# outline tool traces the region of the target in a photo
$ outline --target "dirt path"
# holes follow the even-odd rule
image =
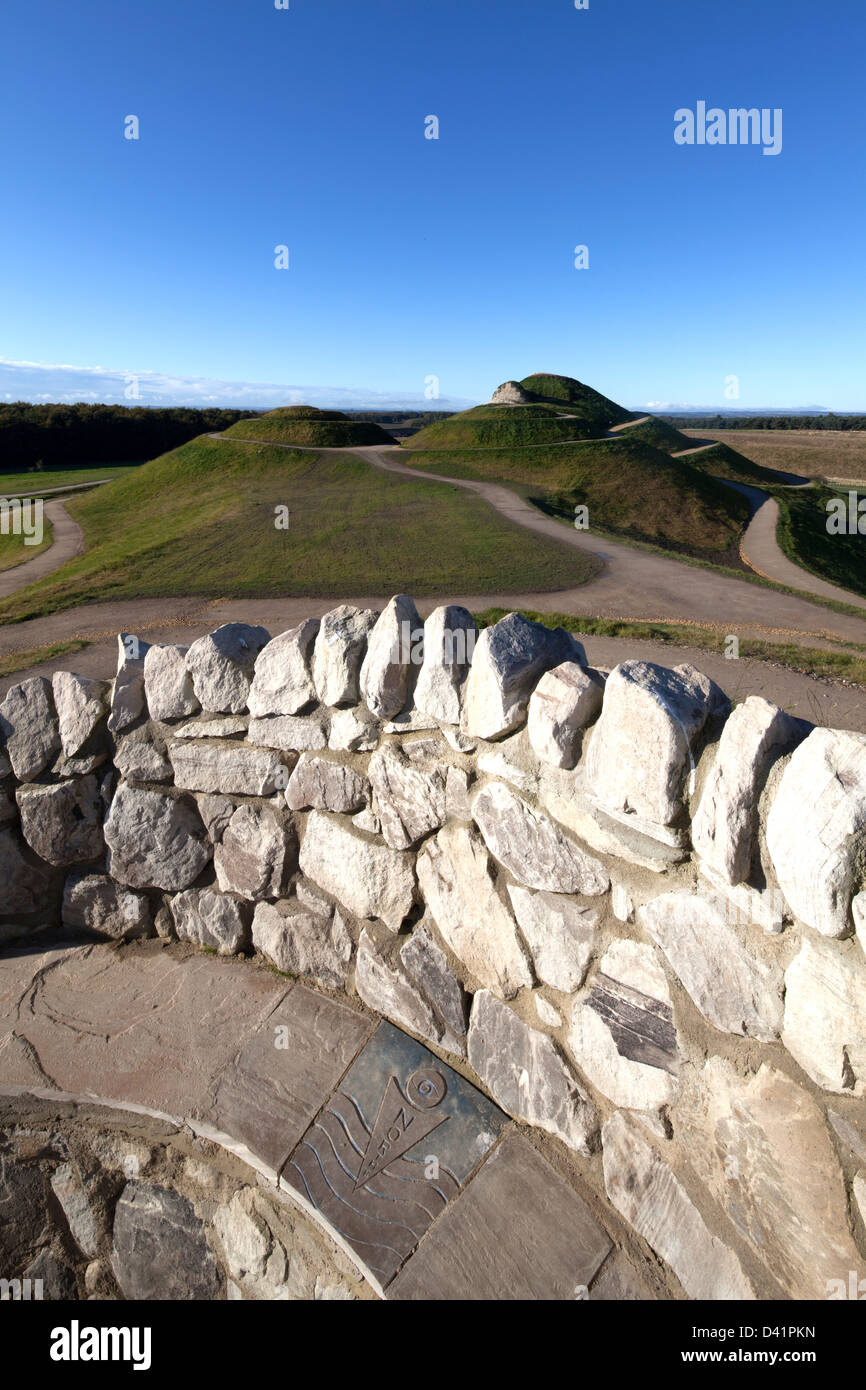
[[[779,505],[775,498],[761,489],[745,484],[721,478],[716,479],[745,496],[754,512],[740,543],[741,558],[756,572],[776,582],[810,592],[820,597],[848,603],[866,609],[866,599],[821,579],[792,562],[783,552],[776,539]]]
[[[629,429],[646,422],[652,418],[649,414],[644,416],[624,422],[614,427],[607,431],[607,437],[615,436]]]
[[[26,560],[20,564],[0,573],[0,598],[4,598],[51,573],[76,555],[82,553],[84,546],[84,538],[82,530],[68,514],[63,504],[57,500],[45,504],[44,516],[52,524],[53,542],[50,547],[31,560]]]
[[[116,671],[118,631],[133,631],[149,642],[187,644],[227,622],[240,621],[263,625],[274,636],[307,618],[319,616],[342,603],[382,610],[390,595],[352,594],[325,599],[315,597],[215,600],[198,598],[134,600],[90,605],[0,629],[0,657],[78,638],[89,643],[85,649],[28,666],[0,680],[0,699],[10,687],[30,675],[50,675],[57,669],[110,680]],[[586,636],[582,639],[591,664],[611,668],[626,658],[653,660],[667,667],[689,661],[714,679],[736,701],[756,693],[798,716],[829,727],[866,732],[866,697],[862,689],[836,684],[763,661],[731,660],[706,651],[641,640]],[[581,613],[587,610],[583,589],[550,593],[505,593],[498,596],[450,593],[417,600],[418,611],[424,618],[441,602],[457,603],[479,613],[494,603],[506,609]],[[766,631],[754,624],[739,631],[742,638],[766,636]],[[814,646],[831,645],[816,635]]]
[[[829,648],[847,640],[866,644],[866,618],[833,612],[803,595],[787,595],[651,552],[574,530],[540,513],[505,486],[478,480],[455,479],[418,471],[386,457],[390,450],[371,446],[350,450],[386,472],[450,483],[484,497],[501,515],[541,535],[602,559],[603,571],[589,583],[570,589],[544,593],[522,592],[430,596],[417,603],[423,617],[444,600],[479,612],[491,606],[671,623],[695,623],[714,632]],[[275,634],[343,603],[381,609],[390,594],[353,594],[341,598],[211,599],[198,597],[130,600],[91,604],[0,628],[0,657],[78,638],[89,644],[85,650],[28,667],[26,674],[47,674],[58,667],[105,678],[114,674],[118,631],[135,631],[150,641],[187,643],[229,621],[259,622]],[[627,656],[643,656],[669,665],[690,659],[737,699],[758,692],[790,711],[828,726],[866,731],[866,699],[862,690],[822,681],[767,662],[735,662],[704,652],[633,640],[589,637],[585,642],[590,661],[610,667]],[[18,672],[0,681],[0,696],[26,673]],[[345,450],[314,450],[318,453],[345,454]],[[54,557],[56,546],[39,559]]]
[[[58,493],[76,492],[103,485],[113,479],[107,478],[83,482],[79,482],[61,485],[46,489],[34,487],[28,491],[19,493],[5,493],[4,496],[9,499],[20,498],[31,498],[46,497]]]
[[[411,468],[387,457],[380,447],[370,446],[352,450],[387,471],[418,479],[423,477],[461,487],[482,496],[504,517],[539,534],[604,560],[603,572],[578,589],[559,594],[559,611],[585,612],[589,609],[597,616],[659,621],[690,621],[716,628],[724,624],[727,632],[736,634],[748,629],[776,635],[782,633],[801,640],[808,635],[866,643],[866,619],[821,608],[805,595],[780,593],[660,554],[570,528],[542,513],[505,486],[480,480],[458,479]],[[793,566],[799,588],[805,572]]]

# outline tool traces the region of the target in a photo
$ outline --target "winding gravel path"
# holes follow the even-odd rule
[[[355,454],[387,472],[450,484],[481,495],[504,518],[603,561],[600,573],[587,583],[559,591],[428,596],[417,603],[423,617],[442,601],[462,604],[474,612],[491,606],[671,623],[692,623],[712,631],[837,650],[840,642],[866,643],[866,616],[833,612],[805,594],[784,594],[659,554],[574,530],[544,515],[508,488],[494,483],[421,472],[388,457],[391,447],[370,446],[344,450],[308,450],[314,453]],[[77,637],[89,644],[71,662],[81,673],[107,678],[114,673],[117,631],[138,631],[150,641],[186,643],[228,621],[260,622],[275,634],[344,602],[364,607],[382,607],[383,595],[354,594],[324,599],[313,596],[265,600],[182,598],[128,600],[89,604],[0,628],[0,657]],[[866,731],[866,702],[862,690],[825,681],[765,661],[731,661],[705,652],[628,639],[627,654],[663,662],[693,661],[738,700],[757,693],[786,709],[822,725]],[[46,574],[79,551],[81,536],[59,502],[47,504],[64,518],[54,517],[56,544],[42,556],[0,576],[0,594],[15,591],[26,567],[28,583],[39,576],[29,567],[39,565]],[[584,640],[591,663],[612,666],[623,658],[623,639],[589,637]],[[48,674],[59,665],[56,659],[28,667],[26,674]],[[0,696],[26,673],[23,668],[0,680]],[[57,559],[63,529],[64,554]]]
[[[50,501],[45,504],[44,517],[52,524],[53,542],[50,547],[36,556],[0,573],[0,598],[4,598],[48,575],[75,556],[83,552],[84,538],[82,530],[67,512],[61,501]]]
[[[377,445],[352,450],[375,466],[416,480],[424,478],[461,487],[485,498],[503,517],[540,534],[604,561],[603,571],[578,589],[563,591],[561,611],[586,612],[589,607],[596,616],[672,622],[693,622],[736,634],[746,629],[803,639],[806,635],[866,643],[866,619],[822,608],[806,595],[780,593],[660,554],[570,528],[545,515],[505,486],[480,480],[460,479],[412,468],[392,459]],[[795,580],[779,581],[804,590],[807,573],[792,565]],[[853,603],[856,597],[829,585],[834,597]]]
[[[778,583],[812,593],[819,597],[847,603],[866,609],[866,599],[820,578],[792,562],[783,552],[776,539],[779,510],[778,501],[768,493],[756,487],[718,477],[718,481],[744,495],[749,502],[753,513],[740,545],[740,555],[744,562],[757,573]]]

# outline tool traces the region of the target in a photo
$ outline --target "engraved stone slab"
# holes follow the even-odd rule
[[[394,1277],[431,1225],[458,1195],[497,1139],[508,1118],[475,1088],[424,1047],[388,1023],[383,1021],[290,1157],[282,1173],[283,1180],[301,1194],[345,1238],[384,1287]]]

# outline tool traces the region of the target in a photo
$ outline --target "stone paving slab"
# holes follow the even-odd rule
[[[588,1286],[590,1299],[655,1297],[608,1237],[582,1198],[514,1128],[505,1113],[420,1043],[371,1013],[240,960],[227,961],[151,940],[122,947],[104,944],[6,950],[0,957],[0,1087],[100,1101],[178,1118],[243,1149],[281,1178],[359,1260],[386,1297],[405,1299],[575,1299]]]
[[[388,1299],[461,1301],[466,1300],[570,1300],[583,1297],[613,1245],[585,1202],[525,1139],[513,1132],[505,1136],[463,1194],[440,1219],[388,1290]]]
[[[66,1092],[135,1103],[169,1114],[188,1115],[204,1097],[214,1077],[237,1052],[239,1042],[260,1026],[285,996],[289,984],[266,972],[244,968],[244,962],[226,962],[198,954],[180,957],[154,942],[120,951],[99,944],[29,956],[29,962],[18,952],[0,957],[0,1038],[7,1038],[7,1054],[17,1057],[16,1070],[22,1066],[21,1039],[28,1043],[31,1067],[37,1063],[47,1082]],[[0,1082],[11,1083],[17,1078],[0,1074]],[[29,969],[30,983],[21,986]]]
[[[278,1172],[326,1099],[375,1026],[376,1019],[298,984],[285,993],[277,1008],[257,1025],[242,1050],[215,1078],[205,1103],[196,1111],[196,1116],[243,1143]]]
[[[304,1197],[352,1247],[384,1287],[470,1179],[510,1120],[473,1086],[423,1046],[387,1022],[382,1022],[288,1161],[281,1177]]]

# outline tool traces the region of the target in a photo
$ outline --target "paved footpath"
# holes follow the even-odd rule
[[[103,1105],[184,1125],[231,1151],[278,1185],[344,1249],[377,1292],[388,1299],[651,1299],[662,1296],[652,1265],[617,1248],[617,1215],[582,1186],[575,1157],[556,1144],[525,1133],[464,1077],[425,1047],[374,1014],[243,960],[214,958],[178,944],[151,940],[130,944],[44,945],[7,947],[0,956],[0,1095]],[[395,1085],[424,1134],[382,1168],[380,1130],[387,1129]],[[442,1162],[437,1174],[426,1171],[431,1147]]]

